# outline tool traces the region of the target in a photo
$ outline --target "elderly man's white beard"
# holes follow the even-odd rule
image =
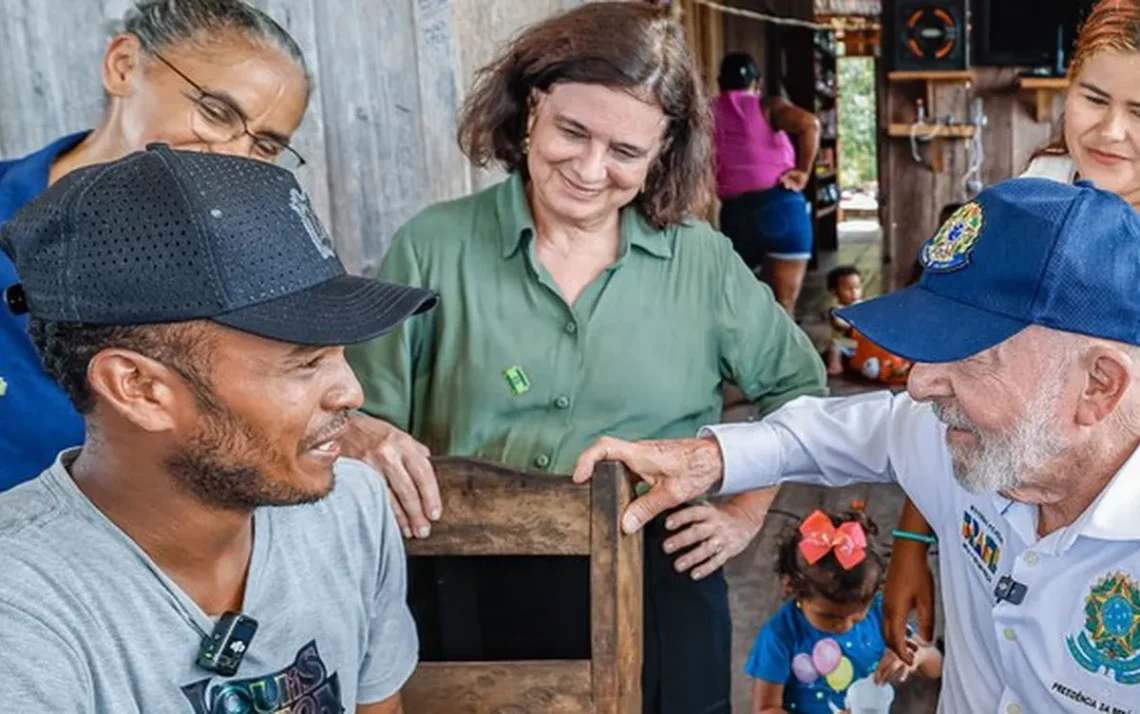
[[[972,493],[1005,492],[1024,487],[1032,476],[1045,468],[1047,464],[1065,451],[1067,446],[1062,440],[1056,425],[1057,405],[1061,391],[1059,380],[1051,379],[1027,406],[1025,413],[1015,427],[1003,432],[983,431],[967,418],[958,407],[940,403],[933,403],[934,413],[946,426],[974,434],[976,444],[965,446],[949,443],[955,476],[963,487]]]

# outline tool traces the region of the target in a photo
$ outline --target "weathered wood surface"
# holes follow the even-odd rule
[[[546,474],[513,470],[496,464],[457,458],[433,459],[445,513],[428,540],[407,542],[408,555],[588,555],[590,562],[591,660],[565,662],[423,663],[404,693],[408,714],[528,714],[542,712],[617,714],[640,711],[640,678],[642,662],[642,538],[621,533],[620,518],[633,497],[633,482],[624,468],[614,463],[601,463],[588,487]]]
[[[622,466],[614,463],[599,464],[594,477],[590,523],[591,648],[594,711],[600,714],[619,714],[641,711],[641,683],[643,634],[643,537],[624,535],[620,527],[621,517],[634,496],[631,480]]]
[[[936,231],[939,209],[946,204],[968,199],[963,181],[968,168],[965,140],[942,141],[940,152],[945,167],[938,174],[912,160],[910,143],[907,138],[884,138],[880,142],[880,213],[890,264],[884,275],[888,289],[900,288],[909,278],[918,249]],[[1017,69],[973,66],[975,80],[972,85],[939,85],[934,92],[934,107],[927,107],[928,113],[940,119],[950,115],[960,122],[970,121],[973,98],[982,98],[988,121],[982,135],[985,159],[981,174],[983,184],[989,185],[1022,173],[1035,150],[1047,143],[1056,131],[1063,99],[1063,92],[1054,101],[1052,121],[1037,122],[1034,116],[1035,106],[1032,94],[1017,92]],[[884,83],[880,85],[885,94],[881,101],[880,126],[885,127],[890,123],[913,122],[915,115],[915,99],[926,94],[922,82]],[[891,19],[896,0],[882,0],[884,25],[882,37],[894,37]],[[890,67],[892,48],[884,45],[879,70],[883,78]],[[928,156],[928,145],[922,145],[921,153]]]
[[[520,28],[585,0],[250,0],[287,28],[304,50],[315,80],[309,110],[294,142],[308,163],[297,175],[332,234],[343,261],[352,272],[370,271],[379,263],[398,227],[431,202],[458,197],[500,178],[500,172],[474,172],[456,145],[456,114],[473,75]],[[101,54],[132,0],[0,0],[0,158],[17,157],[34,151],[58,137],[96,125],[103,105],[100,75]]]
[[[406,714],[589,714],[593,711],[591,701],[591,667],[589,661],[542,661],[534,662],[455,663],[422,663],[403,690]]]
[[[882,0],[814,0],[814,8],[816,15],[856,15],[878,17],[882,11]]]
[[[444,457],[433,460],[443,502],[443,518],[435,524],[430,539],[407,541],[407,552],[412,556],[455,555],[589,555],[591,551],[591,488],[573,484],[546,474],[522,472],[495,464],[467,459]]]

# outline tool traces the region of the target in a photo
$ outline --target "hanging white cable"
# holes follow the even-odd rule
[[[963,190],[967,199],[971,198],[981,192],[984,185],[981,179],[981,171],[985,158],[984,151],[983,130],[989,121],[984,112],[984,105],[981,98],[977,97],[974,101],[971,116],[971,122],[975,129],[974,135],[967,146],[968,162],[968,169],[963,178]]]
[[[928,133],[922,136],[918,136],[918,129],[924,124],[920,121],[916,121],[911,124],[909,133],[912,157],[915,162],[921,164],[926,163],[918,153],[918,142],[927,143],[938,137],[939,129],[937,125],[932,125]]]
[[[803,27],[818,30],[831,29],[829,25],[791,18],[784,18],[728,6],[709,0],[692,0],[697,4],[717,10],[723,13],[781,25]]]

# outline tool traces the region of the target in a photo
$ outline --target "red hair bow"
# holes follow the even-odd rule
[[[799,545],[799,549],[809,565],[813,565],[834,550],[837,560],[845,570],[849,570],[864,560],[866,556],[867,541],[865,532],[861,524],[853,521],[844,523],[836,529],[829,516],[817,509],[798,528],[803,537]]]

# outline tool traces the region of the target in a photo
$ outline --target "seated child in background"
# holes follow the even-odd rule
[[[841,375],[844,370],[843,357],[849,357],[854,353],[855,345],[850,336],[852,328],[849,324],[835,316],[834,310],[854,304],[862,300],[863,289],[861,272],[854,266],[846,265],[834,268],[827,274],[827,286],[830,296],[827,308],[827,318],[830,322],[832,330],[827,352],[828,375]]]
[[[871,677],[876,684],[903,681],[914,669],[929,677],[941,677],[941,654],[925,643],[911,642],[916,651],[914,665],[909,667],[887,648],[882,633],[882,599],[879,590],[885,577],[885,562],[868,540],[878,531],[873,523],[859,512],[833,516],[816,510],[779,547],[777,570],[791,599],[762,627],[752,649],[745,671],[754,678],[752,714],[836,714],[846,708],[847,691],[854,682]]]

